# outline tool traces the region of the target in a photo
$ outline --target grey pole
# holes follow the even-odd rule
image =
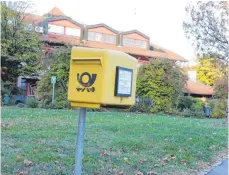
[[[85,130],[85,125],[86,119],[85,121],[86,115],[86,108],[80,108],[79,115],[78,126],[77,141],[76,143],[75,158],[74,175],[81,175],[82,171],[82,167],[83,151],[84,140]]]
[[[55,87],[55,83],[53,83],[53,87],[52,96],[52,104],[54,104],[54,97],[55,89],[54,91]]]

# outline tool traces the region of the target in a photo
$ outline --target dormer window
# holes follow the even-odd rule
[[[123,45],[126,46],[134,46],[134,39],[129,38],[125,38],[124,36],[123,41]]]
[[[64,34],[64,27],[63,26],[59,26],[50,24],[48,26],[49,30],[48,28],[48,33]]]
[[[101,43],[102,39],[102,34],[100,33],[92,32],[88,32],[88,40],[95,41],[100,41]]]
[[[103,37],[104,42],[110,44],[115,44],[115,36],[106,34],[104,34]]]
[[[80,37],[80,29],[78,29],[66,27],[65,29],[66,35],[75,36]]]
[[[146,42],[141,40],[136,40],[135,45],[137,46],[135,47],[146,48]]]

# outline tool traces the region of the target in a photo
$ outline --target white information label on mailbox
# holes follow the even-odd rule
[[[125,96],[123,97],[131,96],[132,88],[132,82],[133,70],[131,69],[121,67],[117,67],[116,72],[116,81],[115,92],[115,96]]]

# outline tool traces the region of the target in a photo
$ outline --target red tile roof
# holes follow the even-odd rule
[[[54,8],[46,14],[49,14],[47,15],[58,16],[65,16],[65,15],[59,8],[55,7]]]
[[[121,51],[134,55],[138,55],[147,57],[152,58],[165,58],[176,61],[186,61],[183,57],[169,50],[153,44],[150,45],[157,49],[155,50],[149,50],[140,48],[132,47],[120,46],[103,43],[102,42],[88,41],[83,42],[83,41],[80,42],[79,38],[65,35],[53,35],[47,34],[49,35],[42,35],[42,39],[46,40],[44,41],[49,41],[59,43],[59,42],[68,43],[74,45],[78,45],[88,47],[101,48],[115,50]],[[27,14],[24,21],[28,23],[34,23],[36,24],[41,22],[46,18],[43,16],[38,16],[30,14]],[[55,7],[46,15],[60,16],[64,16],[64,13],[60,11],[57,7]]]
[[[200,83],[194,82],[189,80],[185,86],[186,92],[191,94],[204,95],[212,95],[214,94],[214,90],[212,86],[205,85]]]
[[[31,23],[37,24],[41,22],[45,19],[45,17],[31,14],[25,14],[23,21],[26,23],[30,23],[33,24]]]

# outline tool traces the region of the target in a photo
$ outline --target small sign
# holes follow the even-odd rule
[[[132,90],[132,84],[133,70],[131,69],[126,68],[117,66],[116,69],[116,74],[115,91],[115,96],[127,97],[131,96]]]
[[[56,76],[52,76],[51,79],[51,83],[54,84],[56,83]]]

